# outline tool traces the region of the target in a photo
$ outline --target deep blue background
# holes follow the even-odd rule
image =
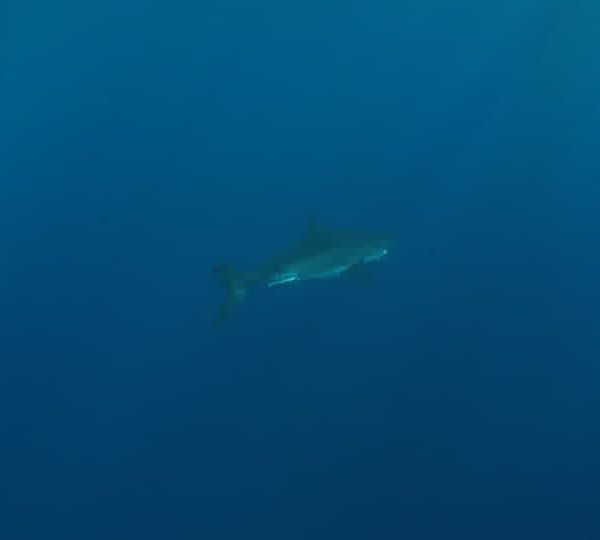
[[[573,0],[445,1],[208,1],[37,2],[24,0],[0,6],[0,539],[432,539],[600,538],[600,157],[600,3]],[[346,280],[252,293],[225,329],[210,328],[222,295],[210,267],[225,259],[246,270],[302,233],[311,212],[327,226],[393,231],[398,248],[379,269],[371,290]]]

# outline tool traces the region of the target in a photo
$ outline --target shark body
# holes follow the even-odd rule
[[[273,287],[293,284],[309,280],[335,278],[351,272],[367,284],[371,281],[371,275],[367,265],[385,259],[393,242],[387,237],[354,232],[337,232],[321,229],[311,219],[306,234],[286,250],[269,260],[254,272],[245,275],[239,274],[226,264],[218,266],[214,270],[219,276],[227,294],[216,323],[222,323],[228,319],[234,306],[245,297],[249,289],[260,287]]]

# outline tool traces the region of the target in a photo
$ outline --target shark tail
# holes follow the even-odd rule
[[[245,282],[228,264],[221,264],[212,270],[218,275],[226,293],[226,297],[220,308],[219,314],[215,320],[215,325],[221,325],[229,319],[231,312],[237,303],[238,303],[245,297],[247,289]]]

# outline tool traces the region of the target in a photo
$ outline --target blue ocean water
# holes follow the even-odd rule
[[[188,2],[39,2],[25,0],[0,6],[0,497],[0,540],[217,539],[600,539],[600,249],[600,62],[600,3],[541,0],[476,1]],[[250,293],[223,328],[211,327],[223,294],[210,268],[225,261],[247,271],[302,234],[312,214],[326,227],[386,231],[396,237],[396,250],[376,268],[374,286],[365,289],[349,278]]]

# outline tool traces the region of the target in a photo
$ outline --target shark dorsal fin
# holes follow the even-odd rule
[[[323,244],[326,240],[328,236],[327,231],[324,229],[313,215],[310,215],[308,219],[306,231],[303,238],[303,244],[314,246]]]
[[[321,236],[321,229],[315,216],[311,214],[308,218],[307,227],[306,237],[310,239],[317,238]]]

